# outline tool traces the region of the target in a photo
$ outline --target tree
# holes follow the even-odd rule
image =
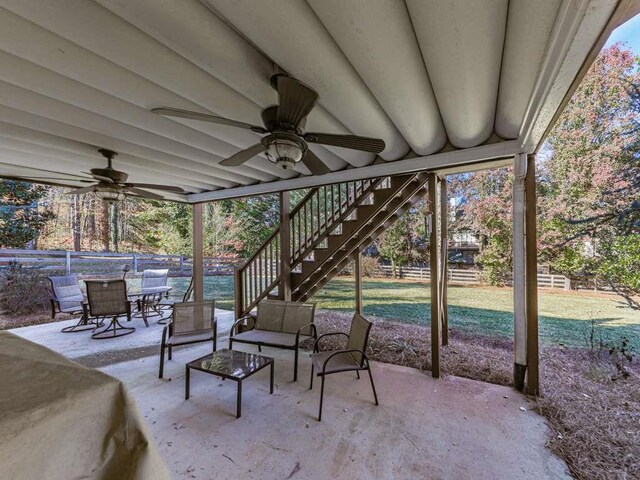
[[[411,212],[407,212],[398,219],[388,228],[384,232],[376,241],[377,247],[380,254],[391,262],[392,270],[392,277],[397,278],[397,267],[405,265],[415,256],[413,226],[417,217]]]
[[[636,238],[640,228],[640,58],[617,43],[600,53],[549,136],[546,154],[548,158],[544,163],[546,190],[542,206],[545,212],[543,244],[548,245],[543,251],[546,258],[555,270],[571,275],[577,271],[585,276],[598,275],[629,298],[640,293],[640,285],[614,265],[635,265],[636,272],[640,263],[640,251]]]
[[[53,212],[46,206],[38,203],[46,194],[46,187],[39,186],[24,182],[9,180],[0,180],[0,245],[4,248],[23,248],[30,242],[36,240],[41,230],[48,221],[53,218]]]

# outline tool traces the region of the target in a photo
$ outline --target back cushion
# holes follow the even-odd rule
[[[286,302],[282,328],[282,332],[293,333],[297,333],[300,328],[314,321],[314,314],[315,304],[308,303]],[[303,330],[300,334],[311,335],[310,327]]]
[[[258,304],[257,311],[256,329],[272,331],[282,331],[283,318],[285,309],[286,302],[271,300],[263,300]]]

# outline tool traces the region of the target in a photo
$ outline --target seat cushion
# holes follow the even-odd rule
[[[360,367],[352,353],[338,353],[330,359],[325,369],[325,373],[331,373],[346,370],[354,370]],[[311,358],[316,374],[322,372],[324,362],[336,351],[325,351],[323,352],[314,353]]]
[[[270,331],[254,329],[249,331],[238,334],[231,337],[234,341],[258,344],[267,344],[275,346],[292,347],[296,346],[296,334]],[[312,337],[311,336],[305,335],[300,335],[299,340],[300,343]]]
[[[213,335],[213,331],[210,330],[199,333],[181,334],[170,336],[168,339],[167,343],[174,345],[179,345],[179,344],[195,342],[202,341],[212,341]]]

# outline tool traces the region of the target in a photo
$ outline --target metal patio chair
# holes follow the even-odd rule
[[[217,335],[217,324],[215,316],[215,301],[188,302],[174,303],[171,319],[168,324],[164,327],[162,335],[160,357],[159,378],[163,378],[165,349],[168,349],[168,360],[171,360],[173,347],[205,342],[212,342],[213,351],[216,351]]]
[[[146,326],[148,326],[147,318],[151,316],[158,316],[162,317],[162,310],[159,305],[163,298],[168,297],[170,289],[167,285],[169,269],[148,269],[143,271],[140,288],[140,292],[136,301],[139,314],[143,319]]]
[[[80,287],[77,275],[68,275],[66,276],[55,276],[47,277],[51,284],[52,296],[50,299],[51,309],[51,318],[54,319],[57,313],[75,314],[81,314],[82,316],[76,325],[65,327],[61,331],[66,333],[84,331],[96,328],[97,323],[89,320],[87,311],[86,298]]]
[[[178,303],[175,299],[171,298],[167,298],[160,301],[157,306],[159,310],[172,312],[173,306]],[[194,278],[192,275],[188,286],[182,297],[181,303],[189,302],[193,300],[194,286]],[[157,321],[160,324],[165,324],[169,321],[170,317],[171,316],[164,317]]]
[[[87,294],[90,315],[98,319],[104,319],[111,317],[110,323],[103,329],[92,334],[92,338],[97,339],[113,338],[130,334],[135,331],[135,327],[125,327],[119,323],[119,317],[125,315],[130,322],[131,318],[131,304],[128,298],[127,293],[126,281],[121,279],[116,280],[86,280]]]
[[[378,406],[378,400],[368,358],[366,352],[370,330],[372,323],[357,313],[353,315],[349,334],[342,332],[327,333],[319,336],[314,344],[314,352],[311,356],[312,364],[311,372],[310,389],[313,388],[314,369],[317,376],[321,376],[321,388],[318,421],[321,421],[325,379],[326,375],[343,372],[356,371],[357,378],[360,378],[359,370],[364,370],[368,371],[375,402]],[[319,352],[318,347],[321,338],[333,335],[342,335],[347,337],[347,344],[345,349]]]

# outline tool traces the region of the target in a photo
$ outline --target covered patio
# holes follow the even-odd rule
[[[107,149],[118,172],[167,200],[192,204],[194,301],[204,300],[203,203],[278,192],[281,224],[257,252],[235,272],[235,312],[220,312],[224,328],[266,299],[305,302],[347,264],[354,261],[356,312],[362,312],[361,251],[419,199],[428,196],[430,208],[429,234],[431,351],[431,378],[416,370],[374,362],[381,406],[371,404],[369,384],[348,372],[328,379],[326,420],[314,422],[317,391],[308,392],[309,357],[301,354],[300,380],[291,383],[292,354],[267,348],[264,354],[275,358],[277,391],[269,396],[267,369],[246,382],[246,416],[233,418],[234,386],[205,375],[192,374],[192,399],[184,400],[184,364],[207,352],[204,346],[177,348],[164,380],[157,379],[157,355],[102,367],[131,390],[172,473],[178,478],[502,478],[564,478],[567,468],[544,447],[548,428],[523,394],[539,394],[535,164],[541,144],[612,30],[639,11],[639,0],[460,1],[243,1],[111,0],[30,2],[2,0],[0,6],[0,177],[85,189],[112,200],[132,191],[123,181],[86,187],[95,179],[82,172],[106,167],[97,149]],[[516,390],[440,374],[440,347],[448,342],[447,297],[447,175],[513,165],[514,337],[513,384]],[[297,124],[281,129],[319,163],[289,162],[287,168],[268,154],[267,144],[258,135],[274,130],[255,126],[273,104],[285,101],[283,77],[307,86],[320,96]],[[37,326],[15,332],[75,359],[97,352],[83,333],[53,337],[52,326]],[[154,323],[144,335],[131,335],[121,347],[155,346],[161,332]],[[354,135],[364,136],[381,146],[375,153],[359,147]],[[246,150],[257,154],[234,166],[226,161]],[[306,190],[303,200],[292,208],[289,191]],[[168,110],[197,112],[188,116],[162,116]],[[242,130],[220,120],[220,116],[252,128]],[[153,189],[161,183],[175,190]],[[225,346],[224,330],[218,343]]]

